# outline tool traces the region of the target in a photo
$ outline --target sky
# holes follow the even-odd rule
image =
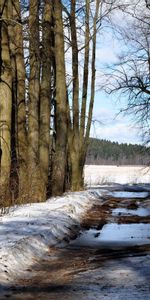
[[[138,144],[142,143],[141,133],[140,129],[135,123],[134,117],[132,116],[122,114],[124,113],[119,113],[121,106],[122,108],[121,103],[116,103],[115,99],[107,96],[103,93],[98,92],[96,93],[95,102],[93,115],[93,119],[91,131],[91,136],[97,138],[101,139],[105,139],[121,143],[125,143]]]
[[[93,120],[91,131],[91,136],[97,138],[101,139],[105,139],[121,143],[142,144],[142,140],[141,133],[140,129],[135,122],[134,116],[129,115],[119,114],[120,109],[127,103],[127,99],[121,99],[118,102],[115,95],[108,95],[100,90],[98,87],[99,85],[99,79],[101,76],[101,70],[105,68],[105,64],[111,64],[117,62],[117,55],[122,51],[124,46],[114,36],[110,29],[105,31],[103,35],[99,34],[97,40],[96,66],[96,89],[94,109],[93,116]],[[118,16],[118,20],[121,18]]]

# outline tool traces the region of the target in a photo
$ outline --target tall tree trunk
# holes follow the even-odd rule
[[[49,0],[45,0],[43,16],[43,20],[42,27],[43,31],[42,42],[42,74],[40,94],[40,149],[39,147],[40,155],[40,164],[41,176],[43,183],[43,197],[46,199],[47,186],[48,182],[49,160],[50,154],[49,148],[50,150],[50,121],[51,99],[51,73],[52,55],[51,51],[52,43],[52,36],[51,32],[52,20],[52,4]]]
[[[14,1],[14,7],[13,11],[14,15],[14,19],[16,22],[14,28],[16,35],[15,44],[16,42],[16,61],[17,89],[17,156],[19,167],[19,198],[23,200],[23,201],[26,200],[27,195],[26,190],[27,192],[27,179],[28,175],[27,164],[27,148],[28,144],[27,141],[26,118],[25,95],[25,67],[24,63],[23,42],[23,35],[21,23],[21,19],[20,4],[19,0]]]
[[[92,56],[91,61],[92,59],[91,66],[91,86],[90,91],[91,91],[89,107],[87,125],[85,131],[85,136],[82,143],[80,153],[80,170],[83,177],[83,171],[86,158],[87,148],[88,148],[90,132],[92,119],[94,102],[95,94],[95,85],[96,71],[95,67],[96,53],[96,46],[97,28],[97,22],[99,14],[100,0],[96,0],[96,5],[95,12],[93,20],[93,25],[92,44]]]
[[[85,140],[85,149],[86,149],[88,144],[90,132],[92,119],[93,109],[94,104],[95,90],[95,83],[96,71],[95,67],[96,53],[96,46],[97,28],[97,22],[99,14],[100,0],[96,0],[96,6],[94,18],[93,23],[93,27],[92,44],[92,57],[91,74],[91,92],[89,108],[88,117],[87,125],[86,129]]]
[[[72,67],[73,85],[73,125],[74,135],[77,136],[78,136],[79,130],[79,82],[78,69],[79,65],[78,56],[78,46],[77,41],[76,22],[76,12],[75,14],[76,6],[76,0],[71,0],[71,14],[70,21],[71,35],[72,53]]]
[[[79,167],[79,149],[80,145],[79,134],[79,78],[78,69],[79,65],[78,56],[77,32],[76,25],[76,0],[71,0],[71,7],[70,24],[71,34],[72,56],[72,65],[73,87],[73,98],[72,103],[73,103],[72,107],[73,113],[73,124],[72,129],[69,130],[69,151],[71,166],[71,189],[73,190],[77,190],[81,189],[81,185]]]
[[[85,134],[84,138],[82,135],[82,143],[80,147],[80,173],[83,179],[83,171],[86,158],[87,148],[88,148],[90,132],[92,119],[93,110],[95,94],[95,82],[96,72],[95,68],[96,52],[96,45],[97,27],[97,22],[99,14],[99,12],[100,0],[96,0],[96,6],[95,13],[93,21],[93,25],[92,44],[92,54],[91,73],[91,93],[89,107],[87,125],[85,130]]]
[[[85,25],[85,43],[84,66],[83,76],[82,99],[81,109],[80,124],[80,130],[79,125],[76,121],[77,116],[79,117],[77,102],[79,103],[79,87],[77,90],[78,84],[78,57],[77,34],[77,29],[75,20],[76,16],[75,11],[75,6],[76,0],[71,0],[71,19],[70,25],[71,29],[72,45],[72,53],[73,75],[73,129],[70,129],[69,142],[69,154],[71,158],[71,190],[79,190],[83,188],[84,181],[83,176],[83,170],[85,162],[86,155],[91,125],[93,108],[95,91],[95,65],[96,43],[97,23],[99,11],[100,0],[96,0],[95,14],[93,19],[92,48],[91,86],[91,95],[88,116],[88,121],[86,122],[87,97],[88,87],[88,73],[89,69],[90,41],[89,15],[90,9],[90,1],[86,0]]]
[[[55,118],[56,132],[56,136],[55,153],[53,165],[52,178],[52,194],[57,195],[64,193],[65,181],[66,159],[66,154],[67,132],[67,105],[66,94],[67,96],[66,89],[65,67],[64,44],[64,35],[62,17],[62,9],[60,0],[53,1],[54,9],[54,18],[55,26],[54,30],[55,46],[55,50],[56,72],[56,114]]]
[[[23,42],[23,32],[21,18],[20,4],[19,0],[15,0],[17,1],[12,1],[13,6],[12,9],[12,18],[13,22],[11,22],[9,33],[11,46],[12,59],[13,68],[12,66],[13,72],[13,91],[14,107],[13,111],[16,115],[12,117],[14,121],[12,125],[15,130],[14,131],[15,150],[17,158],[17,162],[19,174],[19,201],[24,202],[27,197],[27,189],[28,185],[27,181],[28,177],[27,166],[27,142],[26,121],[25,98],[25,67],[24,63]]]
[[[88,89],[88,85],[89,61],[89,57],[90,47],[89,49],[90,43],[90,32],[89,23],[90,5],[90,0],[86,0],[86,6],[85,25],[85,44],[84,63],[83,78],[82,97],[81,113],[80,120],[80,143],[82,147],[82,145],[84,141],[85,127],[86,119],[86,115],[87,97]]]
[[[1,159],[0,180],[0,193],[1,199],[5,199],[8,195],[9,187],[10,170],[11,162],[11,122],[12,100],[12,72],[11,67],[10,54],[8,34],[8,28],[7,23],[2,19],[8,19],[8,15],[9,1],[3,1],[1,0],[0,3],[1,20],[0,21],[0,146],[2,153]]]
[[[84,63],[83,78],[82,97],[81,115],[80,120],[80,157],[79,162],[80,174],[82,185],[83,187],[84,181],[83,170],[85,162],[87,149],[85,142],[85,138],[86,120],[86,115],[87,101],[88,87],[89,67],[90,44],[90,28],[89,24],[90,4],[90,0],[86,0],[86,4],[85,21],[85,44]]]
[[[28,125],[28,144],[29,142],[28,151],[28,169],[30,170],[29,187],[29,196],[32,201],[38,201],[42,200],[43,195],[42,194],[40,180],[39,157],[39,105],[40,83],[40,61],[39,38],[39,0],[30,0],[29,28],[29,55],[30,67],[29,90],[29,102]]]
[[[16,50],[16,45],[15,41],[16,37],[16,33],[14,29],[13,9],[13,5],[12,0],[9,1],[8,20],[8,31],[9,41],[10,55],[12,71],[12,107],[11,128],[11,161],[10,182],[10,190],[12,201],[12,203],[14,203],[14,199],[17,198],[18,194],[18,169],[17,165],[16,144],[16,140],[17,136],[16,134],[17,124],[16,120],[17,110],[17,82],[16,71],[17,73],[16,66],[16,58],[15,54]]]

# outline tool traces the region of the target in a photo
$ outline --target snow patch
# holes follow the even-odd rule
[[[10,210],[8,214],[0,217],[0,276],[1,284],[8,284],[21,277],[25,278],[26,274],[25,270],[39,259],[48,254],[50,246],[64,246],[66,242],[65,239],[75,234],[83,215],[93,204],[94,197],[90,192],[86,191],[84,192],[69,193],[61,197],[52,198],[43,203],[36,203],[13,207]]]

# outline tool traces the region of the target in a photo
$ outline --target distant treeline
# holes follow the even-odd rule
[[[120,144],[117,142],[113,142],[106,140],[101,140],[92,138],[91,137],[90,142],[88,149],[86,160],[86,164],[105,165],[148,165],[150,162],[150,148],[141,145],[124,143]]]

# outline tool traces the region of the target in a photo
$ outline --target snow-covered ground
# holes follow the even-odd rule
[[[66,243],[66,239],[77,233],[78,231],[81,220],[86,211],[91,208],[94,203],[104,194],[110,195],[110,193],[105,186],[105,189],[72,193],[68,193],[61,197],[52,198],[43,203],[37,203],[14,207],[11,208],[7,214],[0,216],[0,281],[2,285],[9,284],[20,278],[26,278],[26,270],[34,263],[48,254],[52,246],[56,245],[61,247]],[[148,169],[140,167],[116,167],[112,166],[108,167],[100,166],[85,166],[85,173],[86,183],[89,185],[94,184],[105,183],[104,177],[107,182],[128,183],[149,183],[150,173]]]
[[[20,278],[26,278],[25,270],[39,259],[45,256],[48,252],[50,247],[55,245],[62,246],[66,243],[65,239],[76,233],[82,217],[86,210],[90,208],[94,200],[94,196],[90,192],[87,191],[83,192],[69,193],[61,197],[52,198],[44,203],[35,203],[11,208],[9,213],[0,217],[0,283],[4,285],[12,282]]]
[[[85,183],[89,186],[97,185],[101,184],[116,183],[124,184],[128,183],[129,184],[146,183],[150,183],[150,169],[149,167],[139,166],[112,166],[92,165],[86,165],[85,168]]]

